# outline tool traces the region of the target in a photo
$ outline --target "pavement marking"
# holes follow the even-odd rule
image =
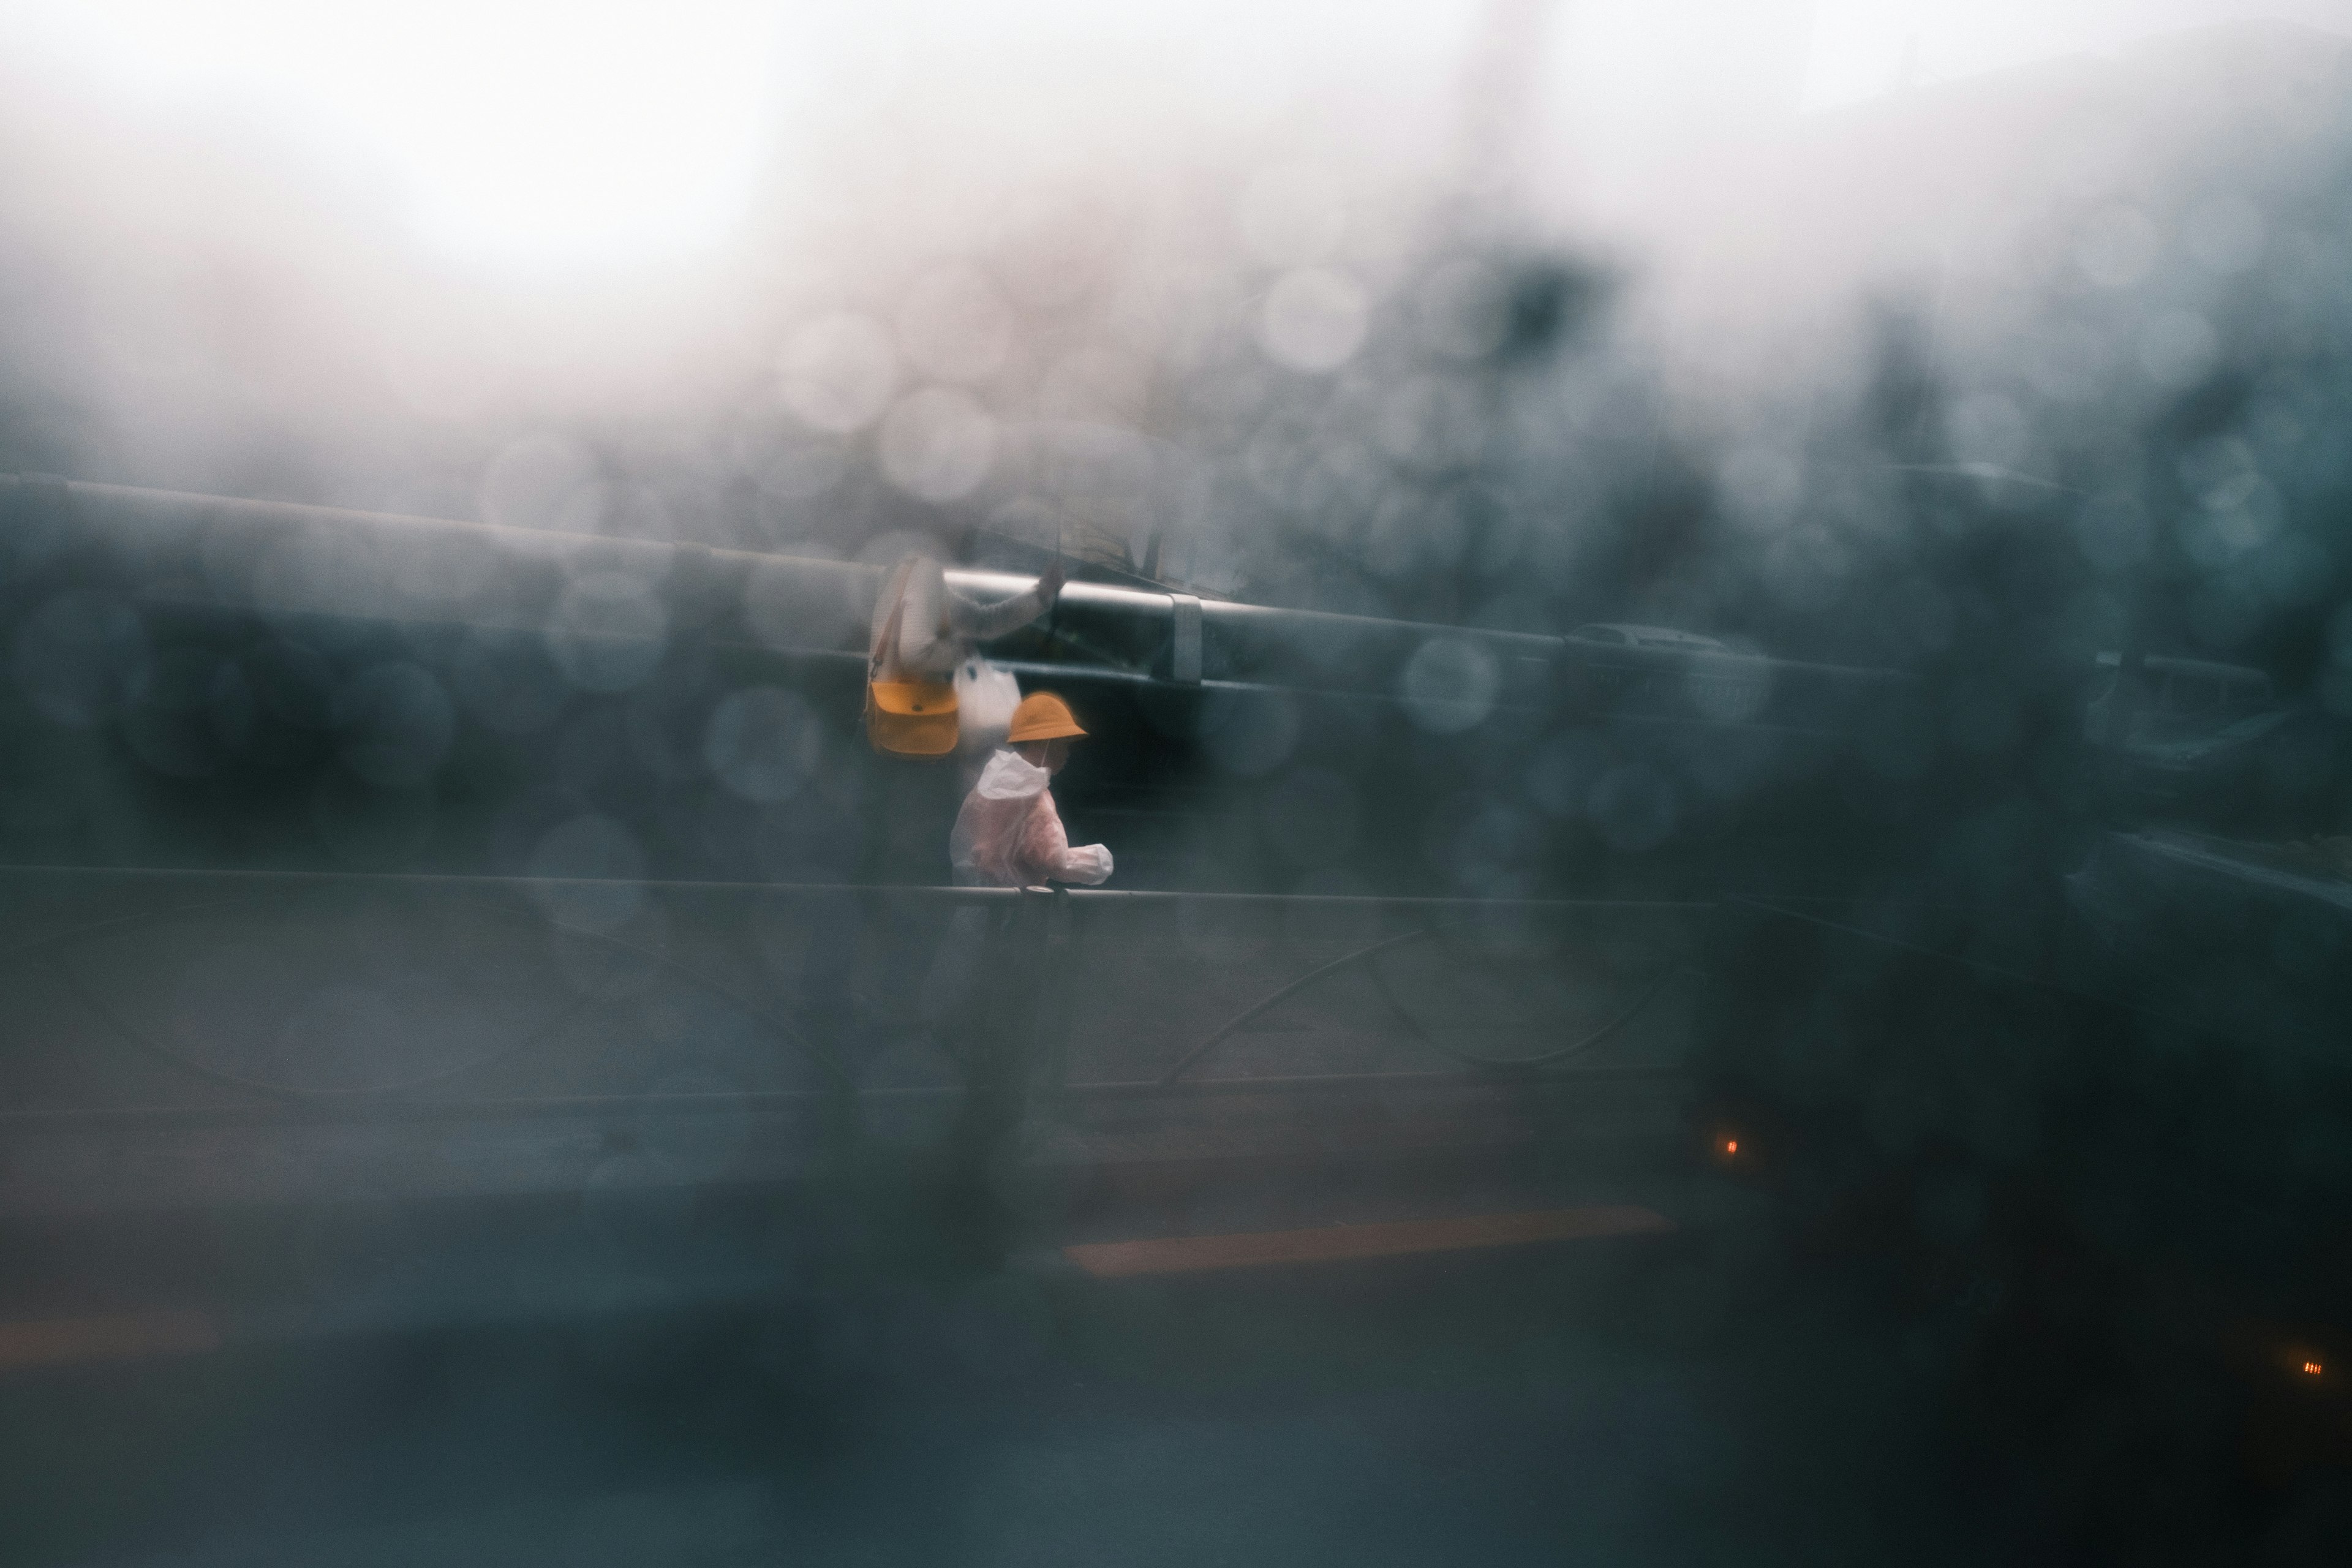
[[[1288,1231],[1071,1245],[1063,1247],[1064,1256],[1095,1279],[1107,1279],[1402,1256],[1673,1231],[1675,1223],[1649,1208],[1634,1205],[1601,1206],[1349,1226]]]
[[[220,1349],[221,1336],[213,1322],[203,1314],[188,1310],[169,1310],[96,1317],[0,1322],[0,1372],[155,1355],[209,1352]]]

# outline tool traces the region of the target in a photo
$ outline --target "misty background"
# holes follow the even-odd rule
[[[2074,728],[2095,654],[2129,642],[2266,668],[2287,701],[2352,711],[2342,405],[2352,284],[2340,262],[2351,152],[2342,7],[1492,4],[1159,10],[893,5],[846,16],[772,5],[384,7],[121,5],[12,8],[0,126],[0,470],[880,563],[917,546],[977,564],[1032,565],[1054,547],[1106,570],[1272,605],[1555,634],[1596,618],[1669,624],[1779,657],[1897,668],[1930,677],[1933,699],[1870,753],[1888,780],[1973,772],[2031,816],[2077,813],[2050,746]]]
[[[435,1408],[406,1360],[362,1379],[287,1374],[294,1416],[265,1443],[131,1380],[106,1402],[65,1383],[3,1474],[92,1542],[131,1539],[112,1457],[69,1495],[58,1432],[218,1460],[214,1528],[442,1528],[436,1510],[536,1495],[481,1528],[625,1555],[641,1451],[696,1483],[646,1505],[646,1536],[709,1526],[700,1487],[748,1474],[740,1517],[848,1538],[870,1516],[947,1552],[1038,1502],[1057,1521],[1144,1521],[1122,1544],[1303,1542],[1292,1557],[1572,1541],[1864,1561],[1897,1535],[1967,1562],[1983,1524],[2191,1558],[2261,1511],[2216,1456],[2239,1440],[2214,1326],[2351,1453],[2343,1321],[2340,880],[2315,892],[2276,867],[2352,851],[2352,0],[0,1],[0,858],[12,865],[18,1037],[1,1194],[62,1199],[64,1252],[1,1248],[44,1291],[92,1273],[73,1225],[102,1199],[158,1205],[125,1273],[320,1300],[404,1289],[440,1259],[415,1320],[677,1310],[698,1289],[808,1289],[818,1305],[698,1363],[680,1318],[586,1335],[588,1381],[670,1385],[599,1426],[560,1349],[453,1351],[446,1412],[380,1445],[377,1417]],[[932,1008],[955,791],[858,735],[866,602],[907,550],[1033,574],[1058,550],[1078,582],[1050,629],[993,651],[1076,705],[1092,735],[1054,789],[1074,839],[1118,858],[1113,894],[1030,899],[999,922],[1004,996]],[[1288,1226],[1658,1194],[1685,1235],[1656,1266],[1407,1281],[1356,1336],[1310,1291],[1304,1307],[1061,1296],[965,1269],[1019,1223],[1024,1237],[1253,1236]],[[2104,731],[2099,659],[2136,650],[2254,668],[2173,729]],[[103,485],[407,514],[530,530],[485,542],[459,531],[155,500]],[[2341,1463],[2275,1504],[2305,1539],[2340,1538]],[[1287,1379],[1409,1394],[1256,1426]],[[509,1230],[435,1253],[456,1205],[530,1185]],[[1552,639],[1596,622],[1643,623],[1721,640],[1658,653]],[[1177,605],[1160,591],[1405,622],[1385,627],[1212,604],[1177,675]],[[2245,840],[2233,862],[2134,832],[2152,822]],[[300,1229],[189,1219],[280,1205]]]

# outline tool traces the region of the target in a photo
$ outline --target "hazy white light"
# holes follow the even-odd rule
[[[2341,30],[2341,0],[1811,0],[1811,5],[1786,5],[1779,15],[1802,17],[1806,26],[1802,102],[1808,110],[1827,109],[1911,87],[1958,79],[2043,59],[2096,55],[2122,49],[2150,35],[2242,18],[2293,19],[2316,27]],[[1769,11],[1757,0],[1679,0],[1678,4],[1636,7],[1682,22],[1687,35],[1699,31],[1694,22]]]
[[[621,259],[687,250],[721,238],[745,208],[772,138],[776,6],[772,0],[674,0],[661,5],[589,0],[83,0],[42,7],[49,31],[64,47],[151,91],[179,100],[291,111],[297,136],[309,120],[389,170],[417,230],[443,249],[495,259]]]
[[[1235,219],[1245,246],[1258,260],[1276,267],[1310,266],[1327,260],[1340,242],[1346,223],[1344,198],[1332,179],[1308,163],[1285,163],[1262,171],[1244,186],[1236,204]]]
[[[894,405],[883,422],[877,441],[883,472],[895,483],[913,494],[934,502],[946,502],[969,494],[983,480],[993,462],[997,444],[996,425],[980,403],[963,392],[933,386],[915,392]]]
[[[784,403],[807,424],[820,430],[845,433],[861,428],[880,414],[898,381],[897,355],[889,332],[870,319],[849,312],[835,312],[803,325],[786,343],[779,359],[780,391]]]
[[[597,483],[599,475],[594,455],[578,444],[560,436],[543,434],[522,437],[504,447],[486,468],[479,489],[478,502],[483,517],[488,521],[512,527],[560,529],[576,518],[566,517],[566,509]]]
[[[773,453],[759,464],[754,480],[764,494],[781,500],[805,500],[827,491],[845,475],[848,466],[847,449],[840,443],[811,440],[781,444]]]
[[[1045,419],[1093,422],[1140,420],[1146,401],[1148,374],[1145,365],[1132,357],[1095,349],[1081,349],[1058,360],[1047,372],[1037,392],[1038,415]]]
[[[998,371],[1013,347],[1014,325],[1011,313],[986,278],[970,266],[951,265],[936,269],[917,281],[902,302],[898,320],[898,342],[906,357],[924,374],[943,381],[979,382]]]
[[[1361,289],[1344,274],[1322,268],[1289,271],[1274,285],[1265,302],[1259,333],[1261,345],[1270,357],[1295,369],[1313,373],[1332,371],[1351,358],[1363,341],[1369,323],[1369,304]]]

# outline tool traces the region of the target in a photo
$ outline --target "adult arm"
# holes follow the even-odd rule
[[[1008,634],[1038,620],[1055,601],[1066,575],[1057,562],[1029,589],[992,604],[984,604],[950,586],[948,590],[950,619],[955,632],[968,638],[982,641]]]

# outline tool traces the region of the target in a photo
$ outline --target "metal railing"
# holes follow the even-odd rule
[[[1703,903],[949,888],[61,868],[0,872],[16,894],[0,923],[0,957],[36,1005],[20,1010],[6,1049],[43,1090],[0,1110],[0,1128],[110,1122],[536,1116],[647,1107],[686,1111],[824,1103],[962,1102],[974,1124],[1002,1131],[1045,1098],[1088,1101],[1482,1083],[1540,1084],[1627,1033],[1685,973],[1685,934]],[[1654,1059],[1575,1069],[1588,1077],[1673,1071]]]

